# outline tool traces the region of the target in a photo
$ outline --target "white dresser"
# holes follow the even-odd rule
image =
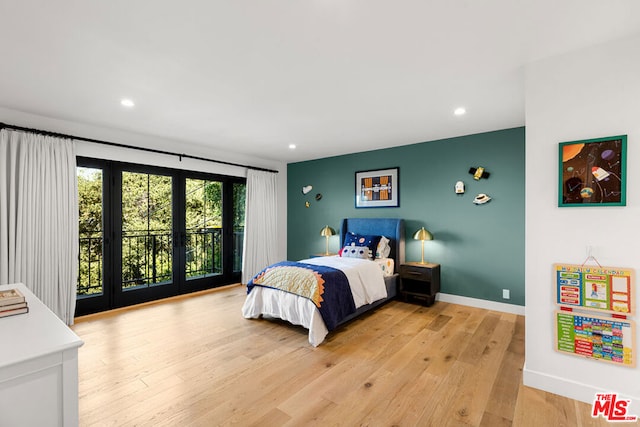
[[[78,404],[78,348],[84,344],[82,340],[22,284],[0,285],[0,289],[18,288],[25,296],[29,307],[29,313],[0,318],[0,426],[22,427],[77,426],[79,421]]]

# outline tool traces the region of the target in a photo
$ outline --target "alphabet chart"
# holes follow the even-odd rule
[[[607,318],[594,315],[587,315],[564,311],[556,311],[556,350],[559,351],[612,363],[627,367],[635,367],[636,363],[635,352],[635,326],[633,322],[625,319]]]

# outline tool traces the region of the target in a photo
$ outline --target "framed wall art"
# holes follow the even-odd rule
[[[626,149],[627,135],[559,143],[559,193],[558,206],[563,207],[600,206],[626,206]]]
[[[386,169],[365,171],[360,171],[355,173],[355,202],[356,208],[387,207],[399,207],[399,183],[398,179],[399,171],[399,167]]]

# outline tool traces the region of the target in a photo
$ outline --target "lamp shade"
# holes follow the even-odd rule
[[[433,235],[423,227],[421,227],[421,229],[416,232],[413,236],[413,239],[422,241],[421,242],[421,259],[420,264],[426,264],[425,260],[424,259],[424,242],[428,240],[433,240]]]
[[[416,232],[413,236],[413,239],[422,241],[433,240],[433,235],[427,230],[423,227],[421,227],[421,229]]]
[[[327,225],[321,230],[320,235],[325,237],[329,237],[334,235],[336,234],[335,230]]]

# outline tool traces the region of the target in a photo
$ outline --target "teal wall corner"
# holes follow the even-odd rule
[[[343,217],[371,217],[404,218],[406,227],[406,261],[420,261],[421,243],[410,238],[422,225],[434,235],[434,240],[425,242],[425,260],[441,264],[441,292],[455,295],[520,305],[524,305],[525,224],[525,128],[510,129],[289,164],[287,197],[288,221],[288,259],[298,260],[325,251],[325,238],[320,236],[320,230],[327,224],[338,231]],[[383,169],[399,167],[400,206],[396,208],[355,208],[355,175],[357,171]],[[491,176],[475,181],[468,170],[482,166]],[[483,205],[472,204],[478,193],[487,193],[493,200]],[[329,245],[331,253],[340,249],[339,236],[332,236]],[[458,180],[465,182],[466,192],[462,195],[455,194],[454,187]],[[511,298],[507,300],[502,299],[502,289],[509,289]],[[303,195],[302,186],[314,186],[309,193]]]

